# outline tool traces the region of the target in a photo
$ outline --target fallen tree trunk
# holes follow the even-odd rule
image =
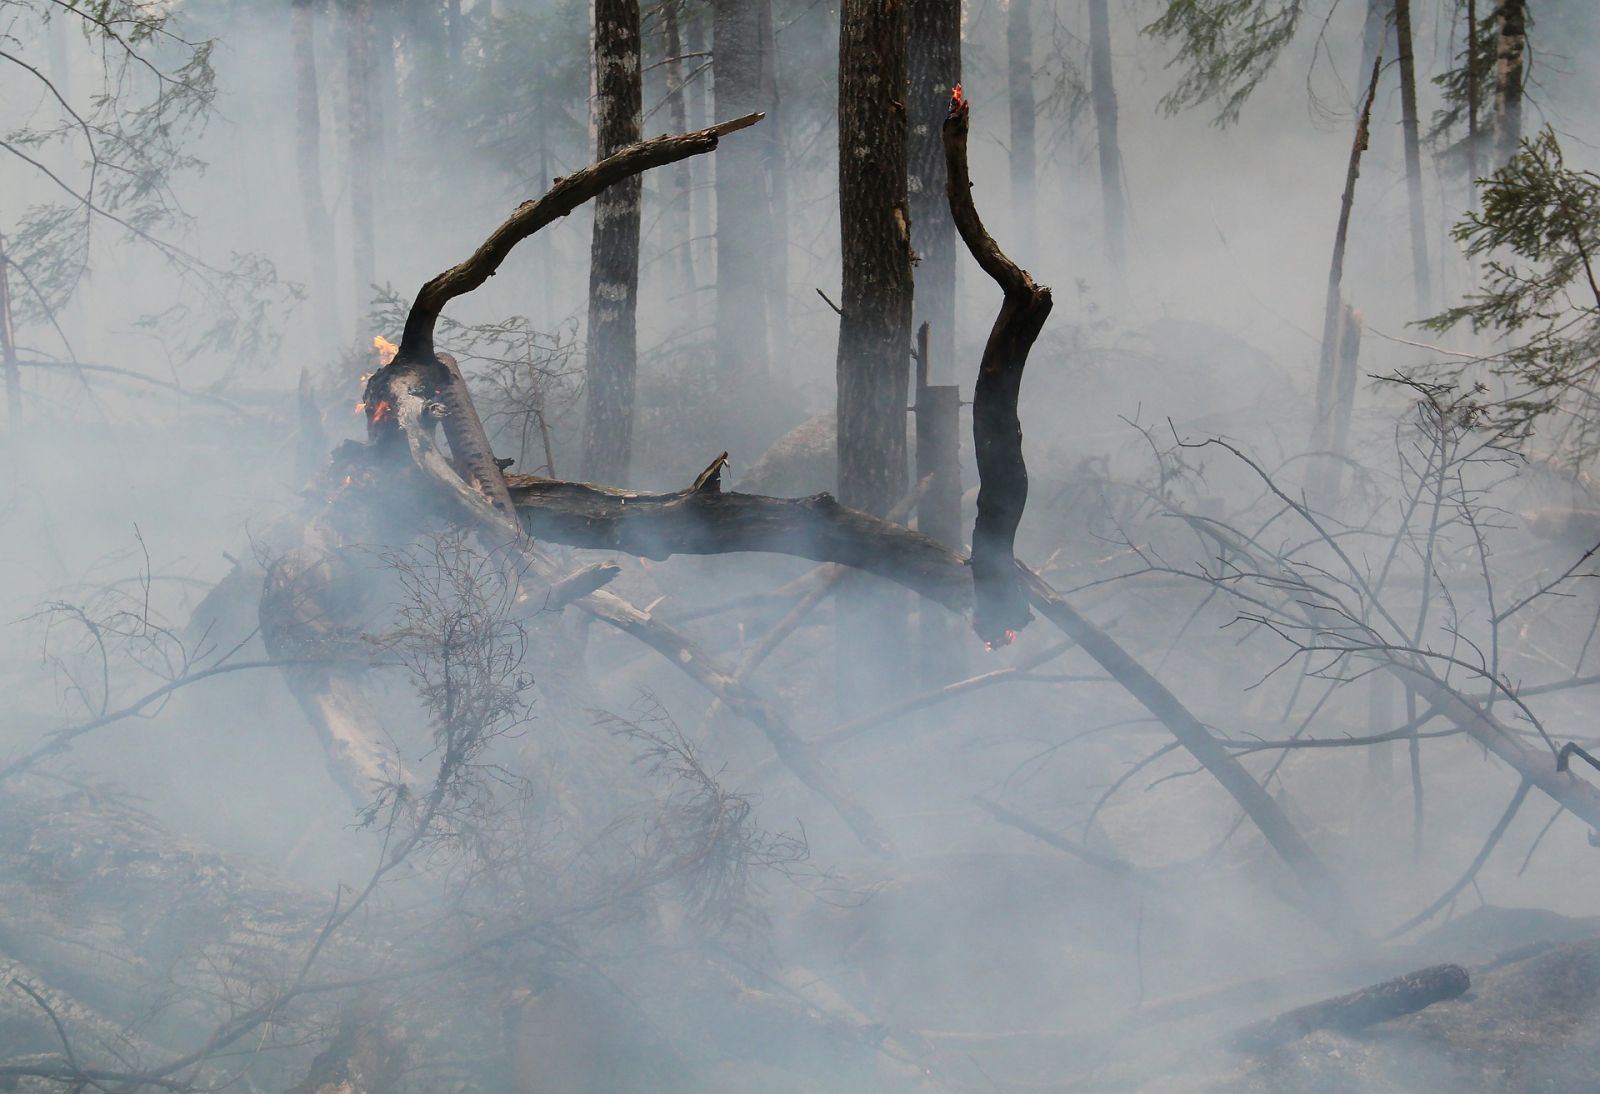
[[[1240,1031],[1231,1038],[1231,1046],[1240,1051],[1255,1053],[1266,1052],[1317,1030],[1325,1029],[1347,1034],[1421,1010],[1435,1003],[1459,997],[1470,988],[1468,971],[1459,965],[1443,964],[1422,969],[1354,992],[1300,1007]]]

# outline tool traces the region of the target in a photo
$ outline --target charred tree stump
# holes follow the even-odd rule
[[[943,132],[947,171],[947,196],[959,234],[979,266],[999,285],[1005,297],[982,354],[973,400],[973,430],[979,485],[971,558],[975,604],[973,628],[990,645],[1006,645],[1032,618],[1019,580],[1014,553],[1015,536],[1027,501],[1028,483],[1018,408],[1021,381],[1029,353],[1053,305],[1050,289],[1036,285],[1029,274],[1009,259],[985,229],[974,204],[967,159],[969,105],[958,86],[953,92]]]

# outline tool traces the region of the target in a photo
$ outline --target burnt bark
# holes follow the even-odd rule
[[[718,383],[731,390],[740,390],[746,382],[765,376],[768,367],[767,274],[770,208],[765,183],[765,154],[760,141],[739,141],[719,151],[715,166],[716,244],[716,328],[715,369]],[[760,13],[756,0],[713,0],[713,40],[715,109],[721,116],[737,116],[762,110],[762,63]]]
[[[587,401],[584,439],[586,476],[597,481],[617,481],[627,478],[630,462],[637,366],[637,303],[642,184],[640,175],[634,173],[596,195],[590,265],[586,369]],[[641,37],[639,0],[595,0],[595,34],[597,162],[642,139]]]
[[[1494,167],[1504,166],[1515,154],[1521,138],[1521,118],[1525,64],[1527,9],[1526,0],[1502,0],[1496,14],[1497,31],[1494,100]]]
[[[907,490],[906,414],[910,369],[912,272],[906,182],[906,113],[902,99],[906,78],[906,11],[903,0],[847,0],[841,20],[839,102],[839,169],[842,260],[841,316],[836,368],[840,499],[844,504],[879,515],[886,514]]]
[[[1090,93],[1096,126],[1098,158],[1104,214],[1104,235],[1107,258],[1114,286],[1120,292],[1124,283],[1126,256],[1126,208],[1118,131],[1118,106],[1114,80],[1107,0],[1089,0]]]
[[[982,354],[973,397],[973,433],[979,484],[971,557],[975,605],[973,628],[990,645],[1005,645],[1031,620],[1014,557],[1014,539],[1027,501],[1028,483],[1018,408],[1021,379],[1032,347],[1054,304],[1049,289],[1036,285],[1029,274],[1009,259],[985,229],[973,201],[967,159],[969,104],[956,90],[943,126],[948,198],[956,228],[978,265],[1002,288],[1003,301]]]
[[[1395,0],[1394,8],[1402,98],[1402,123],[1407,181],[1413,272],[1413,284],[1418,315],[1427,315],[1430,309],[1431,291],[1426,235],[1415,68],[1412,37],[1411,0]]]
[[[846,0],[841,15],[838,105],[842,276],[836,370],[838,492],[844,504],[881,516],[887,514],[908,488],[907,419],[911,345],[912,259],[907,202],[907,118],[905,109],[907,25],[906,0]],[[838,678],[841,712],[870,693],[875,680],[906,680],[907,604],[853,577],[844,581],[836,603]]]
[[[909,3],[907,184],[913,249],[918,257],[914,289],[914,319],[928,326],[926,369],[929,383],[942,383],[955,374],[956,235],[945,194],[945,172],[941,127],[950,90],[961,81],[961,10],[959,0],[913,0]]]
[[[332,345],[339,338],[337,272],[334,223],[325,202],[322,178],[320,104],[315,48],[314,0],[291,0],[290,15],[291,66],[294,86],[295,136],[297,180],[311,263],[310,292],[312,296],[318,341]]]

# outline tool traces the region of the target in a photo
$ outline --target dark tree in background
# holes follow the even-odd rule
[[[887,513],[907,491],[906,415],[911,337],[912,274],[906,179],[906,8],[902,0],[847,0],[841,23],[839,99],[839,166],[842,263],[841,316],[836,370],[840,501],[879,516]]]
[[[908,22],[905,0],[846,0],[841,15],[838,117],[842,275],[836,376],[838,497],[843,504],[881,516],[887,514],[907,491],[907,409],[909,394],[912,292],[912,261],[907,203],[906,53]],[[907,647],[904,616],[865,592],[860,582],[850,581],[838,604],[841,699],[848,701],[875,681],[897,676],[885,672],[881,659]]]
[[[689,161],[682,161],[671,168],[671,186],[665,218],[668,236],[666,247],[673,258],[668,267],[674,270],[679,286],[674,299],[680,301],[688,326],[698,326],[698,297],[694,256],[693,221],[691,204],[694,187],[693,169]],[[666,89],[665,103],[673,132],[689,132],[688,98],[685,92],[684,47],[680,18],[681,0],[666,0],[661,9]]]
[[[1401,84],[1403,138],[1406,169],[1413,268],[1413,283],[1418,313],[1425,313],[1429,308],[1431,292],[1426,236],[1417,95],[1410,0],[1394,0],[1394,14]]]
[[[725,143],[716,153],[716,375],[719,383],[737,390],[743,381],[765,377],[768,363],[767,288],[771,227],[761,140]],[[713,46],[715,111],[718,118],[738,117],[763,109],[761,5],[757,0],[713,0]]]
[[[588,396],[584,436],[585,474],[592,481],[608,483],[625,481],[629,469],[637,363],[636,303],[639,273],[641,178],[635,175],[602,192],[595,200],[589,287],[586,379]],[[595,41],[597,161],[642,138],[641,39],[639,0],[595,0]]]
[[[940,132],[950,91],[961,79],[961,12],[959,0],[909,0],[908,181],[908,192],[913,248],[918,257],[915,280],[915,320],[928,323],[929,369],[935,383],[954,374],[954,344],[956,236],[945,194],[945,166]]]
[[[1503,0],[1496,14],[1497,34],[1494,95],[1494,166],[1505,166],[1516,153],[1521,136],[1521,117],[1525,62],[1527,10],[1526,0]]]
[[[340,336],[334,225],[324,198],[320,146],[321,134],[320,103],[315,52],[315,20],[312,0],[292,0],[290,7],[291,70],[294,87],[296,164],[298,184],[311,261],[310,293],[312,297],[318,342],[333,345]]]
[[[1107,258],[1114,284],[1120,290],[1125,272],[1126,250],[1126,207],[1123,186],[1120,144],[1118,137],[1118,107],[1113,72],[1108,5],[1106,0],[1089,0],[1091,98],[1095,120],[1104,215],[1104,235]]]

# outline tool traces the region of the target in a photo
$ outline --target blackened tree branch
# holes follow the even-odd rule
[[[1027,358],[1053,305],[1050,289],[1036,285],[1028,273],[1008,258],[983,226],[972,197],[967,152],[969,109],[957,86],[942,130],[947,170],[947,195],[955,225],[972,256],[1004,292],[1003,301],[983,352],[974,391],[973,428],[979,487],[970,561],[975,601],[973,628],[987,643],[1006,644],[1031,618],[1015,564],[1014,541],[1027,500],[1028,482],[1018,410],[1020,385]]]

